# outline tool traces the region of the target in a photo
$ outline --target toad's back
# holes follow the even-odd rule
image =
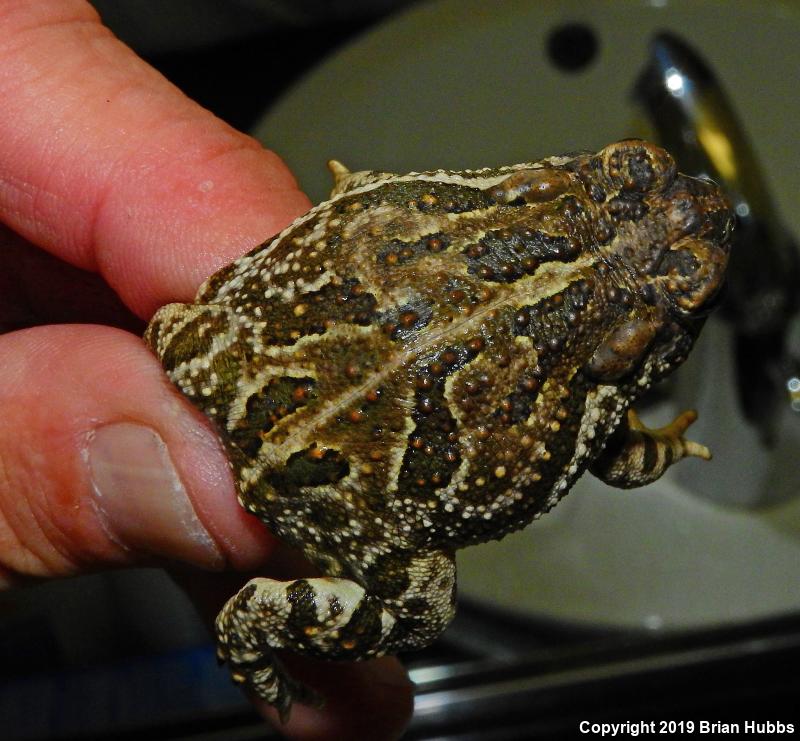
[[[644,142],[626,140],[593,154],[549,158],[538,163],[475,172],[353,173],[332,162],[336,183],[333,196],[274,238],[209,279],[193,305],[167,305],[154,319],[147,336],[177,386],[215,421],[231,455],[243,504],[330,573],[347,575],[367,586],[382,579],[375,564],[384,562],[384,573],[417,552],[435,552],[502,536],[550,508],[592,461],[606,479],[624,486],[657,477],[675,456],[705,453],[701,446],[678,453],[643,443],[638,467],[602,452],[635,397],[684,359],[724,275],[731,224],[730,208],[713,184],[677,175],[669,154]]]

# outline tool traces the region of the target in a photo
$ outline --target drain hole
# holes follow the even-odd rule
[[[595,32],[586,25],[578,23],[570,23],[555,28],[550,34],[547,41],[547,49],[548,55],[554,65],[563,71],[570,72],[577,72],[587,67],[593,60],[597,53],[599,44]]]

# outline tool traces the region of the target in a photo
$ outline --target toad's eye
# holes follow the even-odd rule
[[[612,187],[626,191],[662,191],[672,183],[676,175],[676,165],[670,154],[661,148],[647,142],[632,139],[621,141],[606,147],[598,154],[603,166],[604,173]]]
[[[674,310],[683,315],[704,313],[710,309],[714,299],[723,285],[728,256],[727,249],[707,240],[688,237],[675,243],[663,256],[657,268],[657,281],[664,289]]]

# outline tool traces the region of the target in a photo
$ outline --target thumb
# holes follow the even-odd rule
[[[158,557],[176,559],[205,568],[253,568],[269,554],[273,542],[261,525],[239,508],[227,459],[209,423],[184,400],[165,378],[159,364],[138,338],[114,328],[86,325],[39,327],[0,336],[0,507],[0,576],[8,582],[19,576],[60,576],[103,566],[128,564]]]

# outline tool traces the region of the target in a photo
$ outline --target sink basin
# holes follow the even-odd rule
[[[800,234],[800,168],[794,167],[795,123],[800,117],[796,83],[800,69],[800,8],[780,2],[724,3],[686,1],[486,3],[475,0],[441,0],[416,7],[374,30],[329,59],[267,112],[254,133],[283,156],[314,200],[326,198],[331,180],[323,164],[333,156],[352,168],[409,171],[441,167],[459,169],[526,161],[565,151],[597,148],[625,136],[654,136],[630,95],[636,78],[647,58],[649,40],[659,31],[671,31],[702,52],[730,96],[753,143],[788,228]],[[555,510],[523,531],[498,542],[465,550],[460,556],[460,593],[512,610],[573,623],[658,630],[737,622],[800,610],[800,465],[800,417],[785,409],[776,447],[765,449],[737,410],[728,324],[713,317],[689,361],[678,372],[663,401],[647,410],[644,421],[661,424],[688,406],[701,413],[691,436],[713,449],[713,462],[684,461],[656,484],[634,491],[613,490],[587,475]]]

